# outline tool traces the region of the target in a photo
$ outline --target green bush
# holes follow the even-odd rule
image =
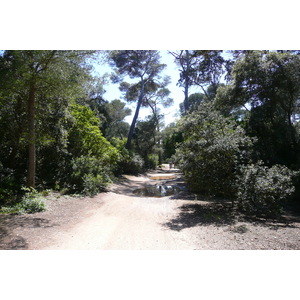
[[[184,140],[178,148],[175,155],[175,162],[182,171],[186,180],[189,185],[195,192],[204,193],[232,198],[235,194],[234,185],[237,167],[242,161],[246,161],[250,152],[249,150],[252,144],[252,140],[246,136],[244,131],[235,121],[225,117],[213,109],[212,104],[202,103],[197,111],[195,111],[182,119],[180,129],[183,134]]]
[[[72,170],[70,177],[70,184],[69,188],[70,192],[77,192],[92,196],[104,190],[107,185],[112,182],[113,175],[110,166],[105,164],[100,160],[94,157],[82,156],[77,158],[73,159]]]
[[[159,159],[157,154],[150,154],[152,155],[148,155],[145,160],[145,167],[146,169],[150,169],[152,170],[156,169],[157,165],[158,165]]]
[[[121,155],[116,147],[106,140],[99,127],[100,125],[100,121],[92,110],[88,107],[76,104],[72,104],[72,111],[73,123],[68,138],[68,149],[70,160],[68,161],[67,172],[68,175],[65,180],[63,187],[67,189],[67,192],[76,193],[81,193],[87,195],[92,196],[104,190],[107,185],[112,181],[115,170],[117,174],[117,164],[121,159]]]
[[[171,159],[174,154],[175,154],[178,143],[179,145],[183,140],[183,135],[181,131],[180,132],[178,126],[173,123],[172,123],[163,130],[162,135],[163,158],[163,160],[166,161],[166,162]]]
[[[108,182],[111,182],[109,179],[106,183],[104,180],[103,176],[102,176],[99,174],[95,175],[91,174],[85,174],[83,177],[83,188],[82,193],[86,195],[93,196],[100,192],[104,190]]]
[[[30,213],[34,213],[44,211],[46,210],[46,205],[42,197],[42,195],[32,188],[25,188],[21,189],[26,192],[25,193],[22,198],[20,202],[18,202],[11,206],[6,206],[1,208],[1,213],[4,214],[17,214]]]
[[[127,150],[125,144],[126,146],[127,139],[122,140],[117,138],[113,138],[110,143],[117,149],[119,156],[118,164],[114,167],[114,173],[117,175],[124,174],[133,174],[135,175],[140,173],[143,171],[145,163],[143,159],[140,155],[135,153],[132,150],[131,152]]]
[[[251,214],[269,216],[277,216],[280,214],[283,202],[289,198],[293,193],[295,189],[292,182],[293,172],[284,166],[276,165],[270,168],[263,165],[261,161],[256,164],[250,164],[241,168],[241,174],[237,181],[237,194],[238,208],[244,212]]]
[[[131,161],[130,153],[129,152],[126,148],[125,146],[127,141],[127,139],[122,140],[118,138],[112,138],[110,142],[117,150],[118,152],[118,163],[114,165],[112,170],[115,176],[118,176],[122,174],[127,172],[126,170],[127,166]]]
[[[45,203],[42,198],[38,197],[37,198],[31,199],[26,198],[21,201],[21,202],[17,204],[17,206],[20,210],[28,213],[32,213],[44,211],[46,210],[46,206]]]
[[[1,162],[0,163],[0,205],[1,203],[3,204],[8,202],[14,198],[16,193],[19,191],[20,187],[16,183],[14,179],[13,172],[14,171],[8,168],[4,168]]]
[[[143,171],[145,162],[144,161],[142,157],[138,154],[131,154],[128,160],[124,161],[123,164],[123,170],[125,174],[131,174],[135,175],[140,173]]]

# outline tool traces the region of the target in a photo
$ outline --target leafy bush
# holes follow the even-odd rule
[[[152,169],[152,170],[156,169],[157,166],[159,161],[159,158],[157,154],[150,154],[152,155],[148,155],[145,159],[145,168],[148,169]]]
[[[123,167],[124,173],[129,174],[133,174],[135,175],[140,173],[143,171],[145,162],[144,161],[142,157],[138,154],[134,154],[131,154],[129,159],[123,162]]]
[[[116,164],[120,161],[121,156],[117,148],[105,139],[99,127],[100,125],[100,121],[92,110],[88,107],[76,104],[72,104],[72,111],[73,123],[69,134],[68,143],[68,150],[71,158],[69,162],[68,171],[69,175],[66,181],[65,186],[69,192],[81,193],[92,196],[104,190],[107,184],[111,182],[114,175],[113,173],[116,169]]]
[[[94,196],[95,195],[101,191],[104,190],[106,185],[110,182],[112,181],[108,180],[107,181],[106,183],[104,179],[100,174],[95,175],[91,174],[85,174],[83,177],[83,188],[82,193],[86,195]]]
[[[117,150],[118,152],[118,163],[114,165],[113,170],[114,175],[117,176],[122,175],[120,174],[126,173],[127,164],[131,161],[131,158],[129,152],[126,148],[125,146],[127,141],[127,139],[112,138],[110,142]]]
[[[180,128],[183,133],[184,140],[176,151],[176,163],[183,172],[186,180],[191,188],[197,192],[203,192],[212,195],[220,195],[232,198],[235,193],[234,186],[236,170],[241,162],[247,160],[252,140],[246,136],[244,130],[232,120],[223,116],[213,109],[212,105],[207,103],[202,103],[198,110],[183,118],[181,124]]]
[[[237,181],[237,193],[238,207],[244,212],[257,215],[276,216],[280,214],[283,201],[293,194],[295,189],[292,182],[293,172],[288,169],[286,166],[276,165],[270,168],[263,166],[262,162],[258,162],[257,164],[251,164],[241,168],[241,175]]]
[[[111,142],[116,149],[118,150],[119,156],[118,164],[114,167],[114,173],[117,175],[124,174],[133,174],[135,175],[143,171],[145,164],[145,162],[142,157],[138,154],[133,152],[129,152],[126,148],[125,146],[127,141],[127,139],[122,140],[115,138],[111,141]]]
[[[118,159],[118,153],[117,149],[110,144],[103,136],[101,131],[99,127],[100,125],[100,120],[96,116],[94,112],[88,107],[76,104],[73,104],[72,109],[72,115],[74,119],[74,122],[69,134],[69,150],[71,154],[77,157],[84,156],[92,156],[107,162],[108,163],[115,163]]]
[[[72,170],[70,177],[70,181],[71,185],[69,188],[71,192],[79,192],[88,195],[92,196],[104,190],[107,185],[112,181],[111,179],[113,176],[110,166],[102,163],[104,162],[94,157],[83,156],[73,159]]]
[[[0,163],[0,203],[4,203],[8,202],[14,198],[16,193],[20,190],[20,186],[15,182],[13,174],[13,170],[12,170],[8,168],[4,168],[1,162]]]
[[[20,202],[17,203],[11,206],[6,206],[1,208],[1,213],[6,214],[17,214],[30,213],[34,213],[44,211],[46,210],[46,205],[40,193],[38,193],[35,189],[31,188],[25,188],[21,189],[26,192],[25,193]]]
[[[46,206],[45,203],[42,198],[38,197],[37,198],[31,199],[26,198],[22,200],[18,205],[17,203],[17,207],[20,207],[20,211],[23,211],[28,213],[32,213],[44,211],[46,210]]]
[[[163,152],[163,160],[167,162],[174,155],[176,151],[177,145],[183,141],[183,136],[177,125],[173,124],[171,124],[165,128],[162,134],[163,136],[162,140]]]

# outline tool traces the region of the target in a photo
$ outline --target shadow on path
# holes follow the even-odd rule
[[[294,222],[300,223],[300,218],[293,218],[289,215],[284,215],[271,219],[246,216],[240,213],[231,206],[229,202],[225,203],[221,203],[218,199],[213,199],[210,201],[195,201],[195,203],[189,204],[185,204],[179,207],[179,214],[174,218],[162,225],[172,230],[179,231],[183,229],[198,226],[206,226],[210,225],[219,226],[223,226],[234,225],[240,221],[255,224],[253,225],[264,226],[276,230],[280,228],[294,228],[299,227]]]
[[[186,204],[181,206],[179,215],[173,219],[163,225],[172,230],[179,231],[183,229],[193,227],[199,225],[213,225],[217,226],[232,225],[236,223],[236,219],[233,212],[231,207],[225,206],[221,204],[216,203],[208,204],[203,205],[199,203],[193,204]]]
[[[28,244],[25,238],[21,236],[14,233],[14,229],[22,227],[25,228],[44,228],[57,226],[56,224],[52,224],[49,220],[42,218],[34,217],[23,215],[2,215],[0,218],[0,249],[5,250],[23,250],[28,249]]]

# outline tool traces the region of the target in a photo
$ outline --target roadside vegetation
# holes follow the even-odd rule
[[[0,199],[1,213],[31,213],[47,209],[43,198],[50,189],[65,194],[79,194],[92,196],[105,190],[107,186],[122,174],[137,174],[165,163],[174,163],[179,167],[190,190],[198,194],[230,200],[233,206],[245,214],[272,218],[280,215],[284,204],[289,201],[299,205],[300,185],[300,142],[299,137],[300,51],[229,51],[203,50],[183,50],[169,53],[180,68],[180,79],[178,83],[184,91],[184,99],[179,108],[180,116],[179,120],[165,127],[164,114],[173,103],[168,86],[171,78],[160,76],[166,65],[161,63],[159,51],[147,50],[97,51],[53,51],[4,51],[0,56]],[[105,99],[105,85],[117,82],[124,95],[123,99]],[[93,74],[93,63],[110,62],[114,74],[98,77]],[[123,120],[132,113],[125,103],[136,103],[134,115],[131,125]],[[148,107],[150,114],[143,120],[139,119],[140,107]],[[190,95],[190,86],[197,86],[200,92]]]

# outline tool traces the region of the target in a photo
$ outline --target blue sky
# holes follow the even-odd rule
[[[179,68],[174,62],[173,56],[169,54],[167,50],[160,51],[161,57],[161,62],[167,65],[166,69],[162,73],[162,75],[169,75],[171,78],[171,82],[168,86],[168,88],[171,92],[170,97],[174,99],[174,103],[172,107],[162,109],[165,115],[165,123],[166,125],[176,120],[179,112],[179,103],[183,101],[184,97],[183,89],[176,85],[179,79]],[[104,98],[109,101],[111,100],[118,99],[122,100],[122,93],[118,90],[118,85],[110,84],[105,86],[106,93],[104,94]],[[101,75],[107,72],[112,72],[111,68],[107,65],[101,66],[101,65],[96,67],[96,71]],[[144,118],[151,113],[150,109],[142,108],[139,115],[140,120]],[[133,103],[132,105],[126,105],[132,109],[132,115],[127,117],[125,120],[130,123],[131,123],[135,109],[137,103]],[[189,93],[194,93],[200,90],[196,88],[191,88]]]

